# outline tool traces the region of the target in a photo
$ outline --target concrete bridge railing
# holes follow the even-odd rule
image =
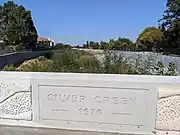
[[[16,126],[20,126],[38,128],[45,128],[66,130],[71,134],[76,131],[81,132],[92,132],[92,134],[107,133],[114,133],[133,134],[146,135],[154,134],[161,135],[165,134],[176,135],[180,134],[180,77],[147,76],[125,75],[88,74],[54,73],[33,73],[11,72],[0,72],[0,125]]]

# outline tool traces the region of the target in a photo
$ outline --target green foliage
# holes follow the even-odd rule
[[[101,69],[101,73],[116,74],[135,74],[135,72],[132,68],[131,66],[122,54],[118,54],[113,52],[109,50],[107,50],[103,53],[105,53],[105,56],[103,60],[103,67]]]
[[[171,27],[172,23],[172,21],[178,19],[180,16],[180,0],[167,0],[166,8],[167,6],[167,8],[164,12],[163,18],[160,20],[158,21],[162,21],[165,26],[167,27]]]
[[[95,57],[88,53],[83,51],[81,51],[74,49],[72,49],[66,48],[61,50],[55,51],[52,57],[53,63],[53,71],[56,72],[97,72],[97,71],[99,67],[99,60],[98,62],[96,58],[95,60]]]
[[[55,54],[52,57],[52,59],[54,63],[54,71],[57,72],[75,72],[79,67],[79,66],[76,60],[77,58],[80,54],[80,52],[74,52],[77,50],[65,49],[61,49],[63,50],[59,50],[53,53]]]
[[[176,72],[176,67],[174,63],[170,62],[168,66],[168,71],[167,69],[166,75],[171,76],[176,76],[177,75]]]
[[[106,53],[106,56],[103,62],[103,67],[100,63],[94,56],[86,52],[77,50],[75,49],[66,49],[68,48],[56,51],[52,51],[53,55],[51,55],[50,59],[48,59],[44,57],[39,57],[39,58],[27,61],[20,65],[17,69],[18,71],[35,72],[70,72],[89,73],[100,73],[119,74],[128,74],[133,73],[133,72],[130,66],[127,61],[123,56],[111,53],[110,51]]]
[[[5,66],[2,70],[3,71],[16,71],[16,67],[13,65],[9,65]]]
[[[77,60],[80,66],[80,68],[78,72],[89,73],[97,73],[99,71],[100,65],[99,61],[93,56],[89,54],[85,54],[83,55],[78,59]]]
[[[8,46],[15,46],[14,48],[17,50],[21,50],[27,48],[33,48],[36,43],[37,37],[37,33],[36,29],[32,20],[31,13],[32,12],[28,11],[21,5],[20,6],[16,4],[12,1],[8,1],[7,3],[4,3],[4,5],[0,6],[0,34],[1,40],[3,40],[5,45]]]
[[[91,41],[87,41],[86,44],[83,45],[83,48],[94,49],[101,49],[108,50],[106,49],[111,50],[130,50],[128,51],[133,50],[135,49],[135,45],[130,39],[126,38],[119,38],[118,40],[110,39],[110,41],[109,42],[105,42],[101,41],[100,43]]]
[[[74,49],[71,49],[67,48],[65,49],[54,51],[50,51],[48,55],[44,57],[44,56],[39,57],[36,59],[34,59],[26,61],[18,67],[12,66],[14,65],[4,67],[3,71],[13,71],[34,72],[66,72],[87,73],[91,73],[118,74],[129,74],[150,75],[160,75],[173,76],[177,75],[176,71],[176,67],[174,63],[169,63],[169,65],[167,69],[166,69],[164,65],[160,62],[156,64],[155,59],[152,55],[149,55],[144,61],[144,56],[142,55],[138,55],[138,57],[134,60],[136,61],[131,61],[123,56],[123,54],[118,54],[118,53],[111,50],[105,50],[104,53],[104,58],[102,62],[98,61],[94,56],[86,52]]]
[[[159,50],[164,39],[164,36],[160,29],[158,29],[154,27],[147,27],[146,29],[145,27],[145,31],[144,29],[142,33],[141,32],[137,39],[136,44],[137,42],[138,47],[143,49],[152,51],[152,49],[153,47]]]
[[[54,50],[58,50],[68,48],[70,49],[71,47],[72,49],[71,45],[61,43],[57,43],[54,47],[51,48]]]
[[[155,57],[151,54],[145,56],[147,57],[143,62],[143,71],[142,69],[141,74],[146,75],[153,75],[154,71],[154,69],[156,65]]]
[[[134,74],[145,75],[153,75],[170,76],[175,76],[177,75],[176,68],[175,64],[171,62],[168,64],[168,68],[165,68],[164,64],[161,62],[156,62],[156,57],[155,57],[151,55],[146,55],[147,59],[146,57],[145,59],[143,55],[138,55],[136,59],[134,61],[130,61],[131,65],[132,70],[133,68]]]
[[[158,62],[157,66],[156,67],[156,75],[165,75],[165,68],[162,62]]]
[[[102,49],[106,50],[108,47],[108,43],[106,42],[101,41],[100,44],[100,49]]]
[[[162,62],[158,62],[157,66],[156,67],[156,75],[171,76],[177,76],[176,69],[176,67],[174,63],[170,62],[168,65],[168,69],[165,69],[165,67]]]
[[[146,57],[145,57],[142,55],[138,54],[136,58],[134,58],[136,59],[132,58],[134,60],[129,61],[131,62],[131,65],[136,74],[143,75],[153,75],[156,64],[155,59],[153,56],[154,55],[149,54],[151,55],[146,55]]]
[[[123,50],[128,51],[126,50],[132,51],[130,50],[135,50],[136,45],[135,47],[135,45],[130,39],[126,38],[119,38],[116,42],[115,40],[116,44],[115,48],[119,50]]]
[[[166,5],[167,9],[164,12],[163,18],[158,21],[162,24],[160,24],[160,28],[161,28],[164,34],[165,38],[164,47],[163,47],[165,52],[167,52],[171,50],[169,49],[180,48],[180,0],[167,0],[167,4]]]
[[[53,71],[53,61],[45,58],[44,56],[40,56],[39,58],[26,61],[17,68],[16,70],[26,72],[49,72]]]
[[[52,52],[54,51],[47,51],[49,52],[45,53],[44,57],[48,59],[51,59],[54,53]]]
[[[83,45],[84,48],[93,49],[99,49],[100,48],[100,44],[98,42],[88,41],[87,40],[86,44]]]

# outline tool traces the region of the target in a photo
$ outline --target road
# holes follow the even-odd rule
[[[0,124],[0,135],[115,135],[117,134],[103,133],[97,133],[87,132],[77,131],[63,130],[43,129],[28,128],[22,127],[18,127],[2,126]]]
[[[44,129],[27,128],[23,127],[18,127],[2,126],[0,124],[0,135],[121,135],[123,134],[107,133],[98,133],[77,131],[63,130]],[[166,131],[157,131],[152,135],[180,135],[180,132]]]

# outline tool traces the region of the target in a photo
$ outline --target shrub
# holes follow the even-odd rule
[[[100,67],[99,61],[92,55],[88,54],[85,54],[81,56],[79,57],[81,58],[77,59],[78,64],[79,62],[80,67],[79,71],[81,72],[94,73],[98,72],[98,71]]]
[[[104,51],[104,58],[102,62],[98,61],[95,57],[95,56],[84,51],[77,50],[75,49],[66,48],[60,50],[48,52],[46,56],[42,56],[35,59],[30,60],[26,61],[17,68],[16,69],[13,65],[4,67],[3,71],[11,71],[18,70],[16,71],[37,72],[68,72],[89,73],[95,73],[116,74],[129,74],[150,75],[164,75],[173,76],[177,75],[176,71],[176,67],[174,63],[169,63],[168,68],[165,68],[165,67],[162,62],[160,62],[156,63],[155,59],[156,58],[151,55],[146,55],[146,59],[143,55],[138,55],[133,61],[123,56],[123,53],[119,54],[115,52],[108,50]]]
[[[46,59],[44,56],[40,56],[39,58],[26,61],[17,68],[18,71],[33,72],[51,72],[53,70],[52,65],[53,65],[53,61],[51,60]]]
[[[171,76],[176,76],[177,74],[176,69],[176,65],[172,62],[170,62],[168,66],[168,68],[166,74],[166,75]]]
[[[76,59],[79,55],[79,52],[75,52],[71,49],[65,49],[61,50],[55,51],[52,57],[52,61],[54,62],[53,67],[54,70],[52,71],[59,72],[75,72],[80,67],[77,62]]]
[[[115,74],[135,74],[135,72],[132,68],[130,63],[128,63],[128,61],[122,54],[118,54],[114,52],[107,50],[105,52],[105,56],[103,60],[102,71],[101,71],[102,73]]]
[[[48,59],[52,59],[53,53],[52,51],[47,51],[49,52],[45,53],[44,57]]]
[[[132,60],[130,60],[130,62],[134,71],[138,74],[141,75],[152,75],[154,74],[154,70],[156,66],[156,64],[155,57],[152,55],[151,54],[143,56],[144,55],[139,54],[136,56],[138,57],[134,56],[136,58],[132,58]]]
[[[54,56],[53,54],[52,59],[54,63],[53,67],[55,72],[95,72],[97,67],[99,67],[99,63],[95,58],[94,56],[86,52],[74,49],[71,49],[68,48],[60,50],[54,52]]]
[[[9,65],[5,66],[2,70],[3,71],[16,71],[16,67],[13,65]]]
[[[162,62],[158,62],[158,63],[155,69],[156,70],[155,74],[158,75],[165,75],[165,67],[163,63]]]

